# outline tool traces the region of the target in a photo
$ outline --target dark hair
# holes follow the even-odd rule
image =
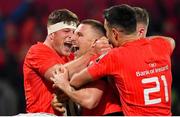
[[[78,21],[79,23],[77,15],[69,10],[65,9],[58,9],[60,10],[56,10],[51,13],[48,18],[48,25],[57,24],[55,23],[61,22],[68,23],[75,22],[77,25]]]
[[[149,22],[149,15],[147,11],[145,11],[147,10],[139,7],[134,7],[135,12],[136,14],[136,18],[137,22],[143,23],[148,26]]]
[[[104,17],[106,20],[108,24],[108,27],[113,28],[111,27],[115,28],[118,28],[122,30],[125,34],[130,34],[135,32],[136,30],[136,25],[137,25],[135,13],[134,9],[130,6],[125,4],[121,5],[119,5],[110,7],[110,8],[105,10],[104,13]]]
[[[106,35],[106,31],[103,24],[100,22],[96,20],[92,19],[84,19],[86,20],[82,20],[80,24],[87,24],[92,26],[92,28],[93,28],[97,31],[103,36],[104,36]]]

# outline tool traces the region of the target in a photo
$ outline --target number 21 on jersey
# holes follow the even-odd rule
[[[155,87],[149,88],[144,89],[144,99],[145,105],[147,105],[156,104],[161,102],[161,97],[153,99],[150,99],[150,95],[149,97],[150,93],[152,93],[159,92],[160,90],[160,85],[161,85],[159,81],[160,80],[164,81],[163,82],[164,87],[165,101],[167,102],[169,101],[168,92],[168,88],[166,79],[165,75],[162,75],[159,80],[158,77],[154,77],[142,79],[142,83],[144,84],[151,83],[155,83],[156,85]]]

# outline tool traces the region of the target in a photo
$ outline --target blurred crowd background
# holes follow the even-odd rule
[[[180,115],[180,100],[178,99],[180,94],[180,84],[179,86],[180,78],[180,26],[180,0],[0,0],[0,115],[13,115],[25,112],[25,101],[23,85],[23,70],[22,72],[23,61],[27,51],[31,45],[36,43],[38,41],[42,41],[45,39],[47,32],[46,28],[47,18],[50,12],[51,12],[55,9],[67,8],[75,13],[79,16],[80,20],[88,18],[92,18],[103,22],[103,18],[102,14],[104,9],[109,7],[113,5],[122,4],[123,3],[144,8],[149,12],[150,18],[150,23],[148,33],[148,35],[160,35],[169,36],[174,38],[176,42],[176,47],[174,52],[172,56],[173,86],[172,93],[172,109],[173,115]]]

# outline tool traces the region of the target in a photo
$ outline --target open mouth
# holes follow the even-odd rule
[[[79,50],[79,47],[75,45],[74,44],[71,48],[71,52],[73,52],[73,53]]]
[[[70,42],[64,42],[64,46],[70,49],[71,49],[71,48],[73,44]]]
[[[72,44],[72,42],[64,42],[64,46],[70,50],[70,51],[74,53],[75,52],[79,50],[79,48],[76,44]]]

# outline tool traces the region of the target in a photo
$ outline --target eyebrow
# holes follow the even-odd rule
[[[72,29],[66,28],[62,29],[62,30],[66,31],[70,31]]]
[[[80,32],[77,32],[78,37],[79,36],[83,36],[84,35]]]

